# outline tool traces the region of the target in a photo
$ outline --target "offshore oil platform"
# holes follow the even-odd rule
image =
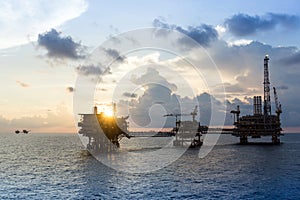
[[[79,134],[88,138],[88,142],[86,147],[88,151],[97,152],[106,152],[111,151],[117,149],[120,145],[119,141],[124,137],[130,138],[128,131],[128,124],[127,120],[129,116],[123,117],[116,117],[116,104],[113,104],[113,114],[108,116],[103,112],[98,113],[97,105],[94,108],[94,114],[78,114],[82,117],[78,123],[78,127],[80,127]]]
[[[202,135],[207,133],[208,129],[208,126],[201,126],[200,123],[195,118],[198,112],[197,108],[199,107],[195,105],[194,111],[188,114],[172,114],[174,113],[163,115],[165,117],[175,117],[175,126],[171,131],[172,135],[176,136],[174,142],[173,140],[173,145],[176,146],[182,146],[189,145],[190,148],[200,147],[203,143],[202,139],[201,138]],[[192,121],[182,121],[177,117],[181,116],[188,116],[191,115],[192,117]]]
[[[159,132],[156,134],[151,136],[141,135],[136,135],[132,132],[130,133],[128,129],[129,123],[127,120],[130,116],[122,117],[116,117],[116,105],[114,102],[113,107],[113,114],[109,116],[103,112],[98,113],[97,105],[94,108],[94,112],[91,114],[80,114],[80,121],[78,122],[78,126],[81,129],[77,132],[81,135],[88,138],[87,146],[86,147],[88,151],[97,153],[98,152],[107,152],[115,150],[120,147],[120,140],[124,137],[130,138],[133,137],[168,137],[175,136],[175,140],[173,142],[173,146],[185,146],[187,145],[192,148],[199,147],[203,144],[201,136],[207,133],[208,127],[206,126],[201,126],[199,122],[195,118],[197,114],[197,105],[194,110],[194,111],[188,114],[167,114],[163,117],[175,117],[175,127],[169,132]],[[192,121],[182,121],[177,117],[187,116],[192,115]]]
[[[248,115],[240,117],[240,110],[238,105],[237,109],[230,112],[234,114],[234,124],[235,128],[231,130],[233,135],[239,137],[241,144],[248,144],[248,137],[256,138],[260,138],[263,136],[271,136],[273,144],[280,144],[280,139],[278,138],[282,135],[281,131],[282,131],[280,119],[280,115],[282,112],[281,105],[278,100],[277,92],[275,87],[273,87],[274,93],[275,102],[276,110],[276,115],[272,115],[271,110],[270,85],[268,64],[269,58],[267,54],[264,59],[264,81],[263,83],[264,87],[264,91],[263,106],[262,103],[262,96],[254,96],[253,101],[253,115]]]
[[[209,129],[208,126],[202,126],[196,119],[198,112],[198,107],[196,106],[192,112],[187,114],[177,113],[178,114],[170,113],[162,116],[165,117],[175,117],[175,127],[169,132],[158,132],[155,136],[136,135],[132,132],[128,132],[129,123],[127,120],[129,116],[122,117],[116,116],[116,103],[113,104],[113,111],[112,115],[108,115],[103,112],[98,113],[97,106],[95,106],[93,114],[78,114],[82,117],[78,123],[78,127],[80,127],[79,134],[88,138],[87,147],[86,145],[87,150],[94,152],[105,152],[117,149],[120,145],[120,140],[124,137],[130,138],[133,137],[168,137],[175,136],[173,142],[173,146],[185,146],[187,145],[192,148],[199,147],[203,144],[202,138],[203,134],[208,134],[208,129],[212,133],[232,134],[232,135],[240,138],[240,144],[248,144],[248,137],[256,138],[260,138],[264,136],[271,136],[273,144],[280,144],[279,136],[283,135],[280,120],[280,115],[282,112],[281,105],[278,100],[276,89],[277,88],[273,87],[276,107],[276,115],[272,115],[271,110],[269,71],[268,67],[269,57],[265,55],[264,62],[264,90],[263,105],[261,96],[254,96],[253,103],[253,115],[240,116],[240,109],[238,105],[236,110],[232,110],[231,113],[234,114],[234,128],[226,129],[211,128]],[[181,116],[192,116],[192,121],[181,121]]]

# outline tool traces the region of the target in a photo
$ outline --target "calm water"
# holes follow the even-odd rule
[[[81,143],[77,135],[65,134],[33,134],[25,135],[5,134],[0,136],[1,141],[0,148],[0,199],[114,199],[199,199],[300,199],[300,134],[287,134],[282,138],[283,144],[279,146],[253,145],[246,146],[236,145],[237,139],[230,136],[222,136],[219,143],[208,156],[203,159],[198,159],[198,150],[189,150],[179,159],[167,167],[153,173],[141,174],[133,174],[115,171],[103,165],[90,156],[86,156],[81,153]]]

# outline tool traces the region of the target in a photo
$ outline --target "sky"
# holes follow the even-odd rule
[[[0,65],[2,72],[0,76],[0,132],[12,132],[16,129],[29,129],[35,132],[76,132],[76,117],[79,112],[91,113],[93,104],[97,104],[100,110],[107,108],[111,101],[116,101],[120,115],[129,115],[131,126],[148,128],[173,124],[173,119],[162,118],[162,114],[181,112],[188,113],[192,111],[195,105],[199,105],[201,123],[209,125],[211,117],[217,118],[225,114],[224,125],[231,125],[233,120],[229,112],[239,104],[243,114],[252,114],[252,96],[263,95],[263,59],[268,53],[270,60],[270,77],[271,87],[276,87],[283,111],[282,116],[282,125],[286,131],[300,132],[300,97],[299,93],[300,77],[300,7],[297,1],[242,1],[235,0],[223,1],[168,1],[95,1],[71,0],[67,2],[57,1],[0,1]],[[169,51],[154,49],[138,49],[142,44],[167,47]],[[95,86],[96,90],[85,91],[83,84]],[[151,28],[168,30],[151,35]],[[122,46],[112,42],[121,36],[127,39],[121,40]],[[272,112],[275,112],[273,92],[271,92]],[[88,94],[94,98],[92,102],[84,101]],[[195,48],[194,41],[204,49]],[[198,70],[192,67],[190,63],[196,63]],[[80,104],[80,110],[75,106]],[[211,110],[212,104],[216,110]]]

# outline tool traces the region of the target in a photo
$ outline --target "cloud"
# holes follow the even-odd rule
[[[22,87],[27,88],[25,87],[29,87],[29,84],[19,81],[16,81],[16,83],[17,83]]]
[[[120,62],[123,62],[125,58],[125,57],[120,55],[120,54],[117,50],[109,48],[105,49],[104,48],[104,52],[105,52],[112,58]]]
[[[130,123],[132,126],[137,125],[145,128],[164,127],[170,128],[175,126],[175,117],[168,117],[164,118],[163,115],[168,114],[174,114],[183,113],[189,116],[183,116],[181,120],[190,120],[193,118],[189,115],[197,104],[200,107],[201,123],[208,125],[210,122],[212,105],[216,107],[216,112],[220,112],[220,117],[225,111],[220,108],[222,103],[208,93],[203,93],[193,97],[182,97],[176,93],[177,86],[169,81],[159,73],[156,69],[149,68],[146,72],[138,77],[133,78],[133,82],[139,86],[143,86],[144,89],[142,94],[137,98],[124,100],[123,98],[116,104],[121,105],[118,109],[122,113],[127,113],[121,110],[129,108],[128,116],[129,115]],[[127,92],[123,94],[129,97],[133,93]],[[199,114],[196,118],[199,119]],[[123,105],[130,105],[128,107]]]
[[[123,95],[124,97],[135,98],[138,96],[137,94],[128,92],[124,92]]]
[[[149,67],[144,75],[140,76],[141,77],[132,76],[131,79],[132,82],[138,85],[148,84],[147,88],[148,87],[151,88],[153,83],[153,85],[157,84],[160,85],[168,90],[170,90],[170,92],[173,92],[177,90],[177,86],[174,84],[168,82],[165,78],[160,75],[158,71],[154,68]]]
[[[241,115],[253,114],[252,97],[258,95],[263,95],[263,58],[268,53],[270,58],[269,67],[271,87],[276,86],[278,90],[278,96],[283,108],[282,121],[283,127],[300,127],[299,120],[291,119],[293,115],[298,116],[300,113],[300,106],[296,103],[300,101],[299,95],[297,91],[300,84],[300,70],[291,63],[284,65],[279,61],[286,59],[290,59],[290,55],[296,55],[299,50],[295,47],[275,47],[256,41],[240,46],[230,46],[225,41],[219,40],[211,45],[207,50],[213,59],[225,81],[224,85],[227,96],[227,107],[225,125],[232,125],[233,119],[230,110],[236,109],[236,105],[240,105],[241,111]],[[130,113],[129,111],[130,118],[134,123],[141,126],[154,125],[158,125],[162,120],[166,120],[164,126],[167,127],[172,127],[175,123],[173,118],[164,119],[161,116],[167,113],[174,113],[179,112],[182,108],[184,113],[190,113],[194,106],[199,104],[201,123],[208,125],[210,121],[211,111],[211,106],[218,106],[223,103],[209,93],[200,93],[194,98],[181,96],[175,93],[180,88],[161,75],[156,68],[148,68],[146,73],[140,74],[136,76],[131,76],[131,81],[140,86],[144,86],[141,94],[138,98],[123,100],[125,105],[129,105]],[[183,66],[176,63],[176,59],[172,61],[168,60],[168,66],[172,66],[173,70],[180,70]],[[218,85],[210,87],[215,95],[219,92],[223,92]],[[203,76],[210,76],[214,73],[208,69],[202,70]],[[274,98],[273,93],[271,94],[272,108],[274,114]],[[196,62],[202,65],[202,61],[198,56],[192,59],[198,59]],[[224,110],[217,110],[221,115]],[[189,116],[183,120],[190,120]],[[132,58],[128,56],[128,61]],[[202,88],[197,88],[200,92]],[[129,90],[127,95],[131,94]],[[164,65],[161,61],[159,64]]]
[[[223,85],[225,89],[226,93],[232,94],[234,93],[238,93],[240,94],[246,92],[245,89],[240,86],[239,85],[239,84],[224,83]]]
[[[38,37],[38,45],[45,48],[48,51],[47,56],[53,58],[57,58],[62,59],[67,58],[76,59],[80,59],[85,57],[84,52],[84,47],[79,43],[74,42],[71,36],[67,36],[65,37],[61,36],[61,32],[57,32],[57,30],[53,29],[51,29],[51,30],[43,34],[39,34]]]
[[[133,125],[133,123],[143,127],[147,127],[151,128],[158,127],[162,127],[171,128],[175,126],[175,117],[170,117],[164,118],[163,115],[166,114],[175,114],[182,113],[188,116],[181,116],[179,120],[190,120],[193,118],[188,114],[191,113],[196,105],[198,105],[199,112],[196,118],[198,120],[200,119],[202,125],[208,125],[211,123],[212,107],[213,105],[215,109],[216,116],[222,116],[225,111],[227,116],[225,120],[225,125],[232,125],[233,121],[230,115],[230,111],[222,110],[222,103],[213,96],[208,93],[202,93],[192,98],[186,97],[182,97],[176,94],[171,94],[169,90],[164,90],[161,86],[157,85],[152,88],[145,90],[144,94],[136,100],[123,100],[117,104],[126,105],[130,105],[129,115],[131,120],[130,124]],[[242,111],[245,111],[245,107],[246,103],[239,101]],[[229,108],[234,109],[237,105],[228,101]],[[252,106],[247,105],[246,109],[252,108]],[[221,126],[224,124],[216,124],[215,125]]]
[[[256,95],[263,95],[263,60],[265,55],[268,54],[270,58],[269,65],[269,71],[271,87],[275,86],[278,90],[278,96],[283,108],[282,119],[282,123],[283,127],[299,127],[300,123],[291,116],[296,113],[300,113],[300,107],[298,103],[300,100],[299,94],[297,93],[300,82],[300,70],[297,66],[297,57],[299,54],[299,49],[295,47],[275,47],[256,41],[254,41],[247,45],[239,46],[230,46],[225,42],[220,40],[214,43],[208,50],[226,82],[224,86],[226,91],[227,96],[231,103],[227,106],[233,106],[233,110],[236,104],[243,104],[243,108],[242,115],[248,114],[252,114],[251,104],[250,106],[245,103],[243,96],[250,96],[251,98]],[[271,94],[271,99],[274,104],[274,99]],[[240,98],[240,102],[236,101]],[[213,89],[218,89],[217,87]]]
[[[190,26],[186,29],[180,28],[182,27],[177,27],[176,30],[185,34],[193,39],[201,45],[205,46],[203,47],[207,47],[211,44],[210,43],[218,39],[218,34],[216,30],[211,26],[203,24],[204,25],[202,25],[195,27]],[[179,40],[181,44],[187,44],[187,42],[184,37],[183,39]]]
[[[153,22],[153,26],[156,27],[168,29],[176,29],[176,26],[174,25],[170,25],[161,21],[160,19],[154,19]]]
[[[280,62],[284,59],[289,60],[291,55],[296,55],[299,50],[295,47],[274,47],[257,41],[253,41],[248,44],[237,46],[231,46],[226,42],[221,39],[211,44],[207,50],[223,77],[225,90],[228,99],[227,103],[228,107],[226,119],[226,125],[232,125],[232,117],[229,110],[236,109],[237,104],[241,106],[242,115],[253,114],[252,96],[263,95],[263,60],[265,55],[269,54],[270,59],[269,66],[271,87],[278,86],[278,95],[280,101],[284,109],[282,116],[282,122],[283,126],[295,126],[299,127],[299,120],[289,120],[288,117],[290,117],[295,113],[300,113],[300,106],[296,105],[298,100],[300,102],[299,93],[290,91],[297,91],[300,84],[300,70],[291,63],[284,64]],[[142,126],[147,125],[152,123],[159,124],[159,119],[162,120],[161,114],[170,113],[174,113],[180,110],[181,102],[184,102],[184,112],[190,113],[197,102],[200,102],[201,121],[204,125],[210,122],[210,113],[211,105],[217,106],[222,103],[208,93],[202,93],[202,89],[196,87],[201,93],[197,94],[202,98],[187,98],[179,96],[176,92],[179,88],[181,93],[181,88],[160,75],[157,68],[148,68],[146,73],[136,76],[132,76],[131,81],[136,84],[142,86],[144,85],[142,93],[138,98],[126,100],[130,107],[130,118],[137,124]],[[172,66],[172,70],[182,70],[184,66],[175,60],[167,60],[168,66]],[[223,91],[220,86],[216,85],[210,86],[211,94],[216,94]],[[203,76],[213,76],[213,70],[205,68],[202,70]],[[201,56],[192,57],[197,64],[205,66],[205,61],[201,61]],[[166,122],[166,126],[170,127],[174,125],[174,119],[169,118]],[[163,61],[154,61],[163,66]],[[274,104],[274,99],[272,93],[272,104]],[[126,58],[130,61],[131,57]],[[222,114],[222,109],[219,113]],[[150,84],[151,82],[157,84]],[[279,88],[284,86],[281,90]]]
[[[299,51],[294,53],[286,57],[281,59],[280,62],[281,63],[284,65],[299,65],[300,63],[300,53]]]
[[[270,70],[273,75],[277,76],[279,71],[282,74],[286,74],[288,68],[290,68],[290,65],[283,65],[278,61],[285,59],[289,59],[289,55],[293,54],[295,51],[299,51],[294,47],[273,47],[269,45],[256,41],[251,42],[247,45],[237,46],[229,46],[227,42],[222,41],[218,41],[208,50],[214,61],[223,75],[229,75],[242,85],[249,86],[255,86],[263,76],[263,60],[265,55],[268,54],[270,57]],[[281,78],[277,77],[273,80],[280,80]],[[257,76],[257,74],[261,74],[261,76]]]
[[[225,125],[231,125],[233,124],[233,120],[231,117],[230,111],[232,110],[236,110],[237,106],[241,107],[240,108],[241,114],[241,116],[247,115],[251,115],[253,114],[253,110],[252,99],[246,96],[242,99],[238,98],[234,98],[233,100],[228,100],[227,103],[227,114],[225,122]]]
[[[174,84],[169,82],[162,76],[159,73],[156,69],[149,67],[145,73],[138,77],[134,76],[131,77],[131,81],[135,84],[143,87],[145,91],[138,99],[134,99],[128,100],[126,104],[130,104],[130,107],[129,111],[130,119],[133,123],[143,127],[161,127],[166,125],[162,124],[163,119],[162,115],[171,112],[179,112],[179,103],[176,95],[171,93],[177,89],[177,86]],[[131,97],[133,93],[127,92],[123,94]],[[172,123],[166,122],[170,127]]]
[[[75,91],[75,88],[74,88],[70,86],[66,88],[67,92],[71,93]]]
[[[252,35],[258,32],[262,31],[266,31],[274,29],[276,26],[280,26],[286,28],[298,28],[300,24],[300,19],[299,17],[294,15],[280,14],[269,13],[264,16],[252,16],[245,14],[242,13],[234,15],[232,17],[226,20],[225,21],[225,25],[228,30],[232,33],[237,36],[243,36]]]
[[[228,42],[229,46],[235,46],[233,45],[237,46],[241,46],[250,44],[252,41],[252,40],[241,39],[239,40],[230,41],[229,44]]]
[[[226,119],[227,126],[232,124],[230,109],[236,109],[236,105],[240,104],[242,111],[242,115],[253,114],[252,108],[251,97],[258,95],[263,95],[263,60],[265,55],[268,54],[270,58],[269,67],[271,87],[278,87],[278,97],[283,107],[282,122],[283,126],[300,126],[300,121],[288,119],[296,113],[300,113],[300,106],[296,103],[300,101],[299,94],[295,91],[299,91],[300,79],[300,69],[298,68],[299,48],[291,46],[280,46],[276,47],[257,41],[253,41],[247,44],[239,45],[230,45],[225,41],[220,39],[210,44],[207,51],[218,68],[224,82],[225,91],[228,99],[229,113]],[[152,118],[148,117],[137,119],[143,115],[148,115],[150,107],[158,104],[154,102],[163,102],[161,112],[165,110],[170,112],[179,107],[175,100],[172,103],[171,99],[177,99],[177,102],[197,102],[195,99],[183,100],[183,97],[176,95],[177,90],[166,91],[155,85],[145,87],[146,91],[143,95],[139,94],[139,98],[135,99],[137,101],[131,101],[135,116],[134,120],[141,120],[140,124],[148,124]],[[140,85],[146,80],[154,80],[159,78],[159,73],[154,71],[131,78],[134,82]],[[183,70],[185,66],[178,62],[174,58],[174,61],[168,61],[168,66],[172,66],[172,70]],[[193,61],[201,66],[207,67],[207,65],[200,55],[192,57]],[[214,75],[214,71],[209,68],[200,68],[204,77]],[[223,92],[220,86],[216,85],[210,86],[211,94],[216,94]],[[202,113],[203,123],[210,119],[205,119],[205,113]],[[161,81],[171,85],[170,80],[162,80]],[[161,119],[157,108],[157,113],[156,118]],[[271,96],[273,105],[274,103],[273,90]],[[198,95],[202,95],[202,89],[196,87],[201,93]],[[161,93],[164,97],[158,97]],[[205,108],[205,104],[200,106]],[[193,51],[188,52],[192,55]],[[191,107],[186,110],[194,109]],[[139,116],[138,113],[144,113]],[[131,56],[126,59],[130,60]],[[208,108],[206,113],[209,113]],[[173,105],[169,107],[168,104]],[[281,89],[279,88],[285,86]]]
[[[81,75],[87,76],[92,75],[96,76],[101,75],[110,74],[111,72],[110,73],[110,69],[109,67],[105,69],[104,69],[99,65],[88,65],[86,66],[78,66],[76,69],[77,73]]]
[[[67,2],[63,2],[59,0],[54,0],[50,2],[44,1],[33,1],[29,0],[19,1],[3,0],[0,4],[1,9],[0,16],[0,49],[7,48],[27,43],[31,41],[36,41],[39,33],[47,31],[51,28],[60,26],[66,22],[79,16],[87,10],[88,4],[86,0],[71,0]]]
[[[155,19],[152,24],[156,27],[169,29],[178,31],[188,36],[197,42],[205,47],[209,47],[210,43],[218,39],[218,33],[216,29],[209,25],[204,24],[197,26],[189,26],[186,28],[184,28],[180,26],[174,25],[170,25],[159,20],[160,19]],[[191,45],[189,41],[184,38],[180,38],[178,41],[180,44],[185,45],[190,47],[192,44]]]

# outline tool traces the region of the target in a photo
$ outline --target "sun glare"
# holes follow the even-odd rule
[[[112,110],[108,109],[107,108],[104,112],[104,114],[108,117],[112,117],[114,114]]]

